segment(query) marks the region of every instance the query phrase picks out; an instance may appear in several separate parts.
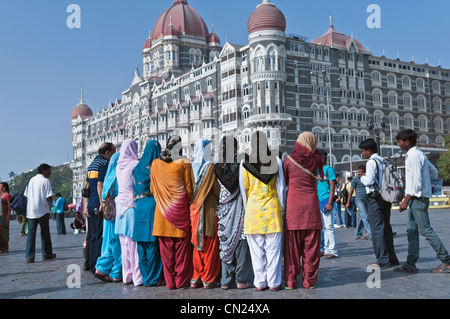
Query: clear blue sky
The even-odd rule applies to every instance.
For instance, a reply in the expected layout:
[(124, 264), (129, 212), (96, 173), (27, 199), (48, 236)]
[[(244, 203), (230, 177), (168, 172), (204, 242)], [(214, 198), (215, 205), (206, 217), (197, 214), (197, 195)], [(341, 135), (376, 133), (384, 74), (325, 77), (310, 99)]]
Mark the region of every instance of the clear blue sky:
[[(17, 173), (34, 168), (44, 162), (55, 166), (72, 159), (71, 130), (71, 111), (80, 99), (80, 88), (84, 86), (86, 103), (95, 111), (107, 107), (108, 102), (121, 97), (121, 93), (130, 86), (136, 66), (142, 70), (141, 52), (145, 41), (159, 16), (172, 5), (172, 0), (0, 0), (0, 127), (1, 131), (0, 152), (0, 177), (6, 182), (10, 171)], [(448, 19), (450, 4), (449, 0), (431, 0), (426, 2), (419, 0), (322, 0), (310, 1), (288, 0), (270, 0), (285, 13), (287, 21), (287, 32), (306, 36), (311, 41), (326, 32), (329, 26), (329, 16), (333, 15), (335, 28), (342, 33), (351, 34), (376, 55), (381, 55), (384, 48), (386, 57), (396, 58), (399, 51), (401, 60), (410, 61), (413, 54), (417, 63), (425, 63), (427, 56), (431, 65), (437, 65), (440, 58), (443, 67), (450, 68), (450, 38)], [(248, 36), (247, 25), (248, 17), (262, 0), (232, 0), (224, 1), (188, 0), (189, 4), (197, 10), (209, 28), (214, 25), (223, 45), (226, 39), (232, 43), (246, 45)], [(365, 23), (369, 15), (366, 11), (368, 4), (377, 3), (381, 8), (381, 29), (369, 29)], [(65, 23), (69, 15), (66, 10), (71, 3), (81, 6), (81, 29), (69, 29)]]

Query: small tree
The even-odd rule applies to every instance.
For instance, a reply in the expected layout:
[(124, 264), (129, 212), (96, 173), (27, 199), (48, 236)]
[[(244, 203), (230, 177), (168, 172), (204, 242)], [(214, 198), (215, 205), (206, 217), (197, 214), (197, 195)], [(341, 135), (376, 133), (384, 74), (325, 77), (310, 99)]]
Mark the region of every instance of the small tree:
[(445, 146), (449, 151), (442, 154), (439, 158), (437, 162), (438, 169), (440, 174), (444, 180), (445, 181), (450, 181), (450, 136), (445, 137)]

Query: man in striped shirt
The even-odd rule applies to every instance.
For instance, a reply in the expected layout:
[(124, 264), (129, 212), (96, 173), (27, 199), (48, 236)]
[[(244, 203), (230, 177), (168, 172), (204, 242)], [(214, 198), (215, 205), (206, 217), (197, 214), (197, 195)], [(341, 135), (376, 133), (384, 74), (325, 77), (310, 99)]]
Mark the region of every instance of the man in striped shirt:
[(90, 195), (87, 206), (88, 210), (88, 227), (86, 243), (86, 252), (89, 262), (85, 264), (85, 269), (95, 273), (95, 266), (98, 258), (101, 254), (103, 224), (101, 195), (103, 190), (103, 184), (106, 174), (110, 158), (116, 151), (115, 146), (111, 143), (105, 143), (99, 148), (98, 155), (88, 167), (87, 179), (90, 191)]

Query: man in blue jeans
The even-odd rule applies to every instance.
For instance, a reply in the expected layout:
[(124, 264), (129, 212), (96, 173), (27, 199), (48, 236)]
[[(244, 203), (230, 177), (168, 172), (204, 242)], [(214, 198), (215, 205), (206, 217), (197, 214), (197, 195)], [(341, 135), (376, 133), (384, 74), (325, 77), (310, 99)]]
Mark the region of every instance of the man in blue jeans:
[[(354, 238), (357, 240), (362, 239), (371, 239), (372, 237), (370, 226), (368, 220), (368, 201), (369, 199), (367, 195), (365, 186), (361, 182), (360, 178), (365, 175), (366, 170), (365, 165), (360, 165), (358, 168), (358, 175), (352, 180), (348, 203), (350, 203), (350, 199), (354, 191), (355, 193), (355, 203), (358, 210), (358, 216)], [(364, 236), (364, 229), (367, 233), (367, 236)], [(356, 212), (353, 213), (356, 214)]]
[(333, 221), (333, 213), (335, 190), (336, 175), (334, 169), (329, 165), (325, 165), (327, 162), (327, 152), (322, 150), (324, 161), (323, 172), (324, 180), (318, 182), (318, 194), (323, 224), (323, 238), (320, 250), (324, 252), (323, 258), (338, 258), (338, 253), (336, 243), (336, 239)]
[(396, 137), (400, 149), (407, 151), (406, 160), (405, 192), (406, 197), (400, 206), (400, 212), (408, 210), (407, 228), (408, 244), (408, 252), (406, 264), (394, 269), (399, 272), (413, 273), (418, 272), (416, 264), (419, 258), (419, 234), (421, 234), (435, 251), (441, 263), (438, 267), (432, 270), (432, 273), (450, 273), (450, 256), (440, 239), (431, 226), (428, 212), (429, 202), (429, 198), (432, 197), (431, 181), (438, 179), (438, 170), (431, 164), (422, 151), (416, 147), (417, 135), (412, 129), (400, 131)]
[(51, 204), (53, 199), (52, 185), (48, 179), (51, 175), (51, 167), (47, 164), (41, 164), (38, 169), (38, 174), (30, 180), (25, 190), (24, 194), (27, 198), (27, 206), (28, 232), (26, 247), (26, 256), (25, 256), (27, 263), (35, 263), (35, 244), (38, 224), (40, 226), (42, 255), (44, 260), (51, 260), (56, 258), (56, 254), (53, 253), (50, 233), (49, 220)]

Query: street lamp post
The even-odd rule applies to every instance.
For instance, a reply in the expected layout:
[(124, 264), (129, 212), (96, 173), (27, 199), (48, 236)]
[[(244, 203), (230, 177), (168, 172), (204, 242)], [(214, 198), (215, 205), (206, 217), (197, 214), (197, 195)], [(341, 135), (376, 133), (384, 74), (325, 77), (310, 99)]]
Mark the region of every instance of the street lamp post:
[[(326, 99), (327, 103), (328, 123), (328, 130), (329, 150), (329, 154), (330, 158), (329, 163), (331, 167), (333, 167), (332, 148), (332, 139), (331, 128), (331, 124), (330, 95), (330, 91), (329, 93), (330, 87), (330, 79), (327, 77), (325, 68), (322, 71), (323, 79), (326, 84)], [(316, 72), (312, 72), (309, 74), (313, 75), (317, 76)]]
[(374, 131), (379, 155), (382, 156), (381, 152), (380, 137), (380, 128), (383, 132), (385, 128), (385, 118), (383, 115), (381, 118), (381, 124), (375, 123), (371, 120), (368, 121), (368, 127), (370, 131)]
[(353, 143), (352, 138), (352, 134), (350, 130), (349, 136), (349, 140), (350, 154), (350, 173), (352, 177), (353, 175), (353, 168), (352, 151), (352, 141)]
[(329, 99), (329, 95), (330, 81), (327, 76), (325, 70), (322, 71), (322, 72), (324, 80), (326, 84), (326, 97), (327, 101), (328, 119), (328, 132), (329, 146), (330, 162), (330, 166), (333, 167), (332, 156), (332, 144), (331, 125), (331, 113)]

